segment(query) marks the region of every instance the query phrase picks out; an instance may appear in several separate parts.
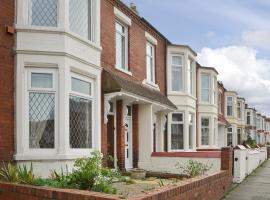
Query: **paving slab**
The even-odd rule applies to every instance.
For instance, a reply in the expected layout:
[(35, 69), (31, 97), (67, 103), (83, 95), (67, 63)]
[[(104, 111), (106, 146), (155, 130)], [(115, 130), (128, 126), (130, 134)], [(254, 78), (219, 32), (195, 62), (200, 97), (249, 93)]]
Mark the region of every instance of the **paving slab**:
[(270, 160), (268, 160), (264, 163), (258, 168), (240, 184), (233, 189), (224, 199), (225, 200), (270, 200)]

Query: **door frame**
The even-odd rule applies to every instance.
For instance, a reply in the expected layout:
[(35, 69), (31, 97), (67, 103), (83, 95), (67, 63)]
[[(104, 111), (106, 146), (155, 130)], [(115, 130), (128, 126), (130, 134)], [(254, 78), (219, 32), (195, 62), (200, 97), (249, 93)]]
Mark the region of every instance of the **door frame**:
[[(127, 167), (126, 150), (126, 145), (125, 148), (125, 168), (128, 169), (132, 169), (133, 167), (133, 129), (132, 125), (133, 121), (132, 112), (132, 105), (128, 105), (127, 104), (127, 108), (129, 106), (130, 108), (130, 117), (127, 113), (127, 116), (125, 116), (125, 120), (123, 121), (130, 120), (130, 133), (129, 133), (130, 135), (129, 140), (130, 138), (129, 143), (129, 160), (130, 166)], [(125, 144), (126, 142), (126, 129), (124, 133), (125, 139)], [(125, 124), (124, 125), (125, 127)]]

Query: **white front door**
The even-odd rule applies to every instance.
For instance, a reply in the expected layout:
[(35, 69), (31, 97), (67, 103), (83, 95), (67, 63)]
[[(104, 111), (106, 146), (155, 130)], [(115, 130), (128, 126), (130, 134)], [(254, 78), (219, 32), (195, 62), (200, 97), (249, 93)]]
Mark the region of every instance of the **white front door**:
[(132, 161), (132, 123), (131, 123), (132, 121), (131, 116), (126, 116), (126, 118), (125, 123), (126, 121), (125, 128), (125, 167), (126, 169), (130, 169), (133, 168)]

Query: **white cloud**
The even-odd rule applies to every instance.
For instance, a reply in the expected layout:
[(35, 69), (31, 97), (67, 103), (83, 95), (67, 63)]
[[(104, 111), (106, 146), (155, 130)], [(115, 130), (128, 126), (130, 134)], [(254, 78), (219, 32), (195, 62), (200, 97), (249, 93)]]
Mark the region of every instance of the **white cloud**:
[(225, 87), (229, 90), (237, 91), (240, 96), (244, 97), (251, 106), (256, 106), (257, 110), (261, 112), (270, 116), (270, 60), (259, 59), (256, 57), (257, 51), (252, 48), (244, 46), (230, 46), (226, 47), (214, 49), (208, 48), (203, 48), (201, 52), (198, 55), (198, 62), (203, 65), (214, 67), (218, 70), (219, 74), (219, 79), (223, 82)]
[(258, 47), (264, 49), (270, 50), (270, 31), (264, 30), (257, 30), (255, 31), (247, 31), (243, 32), (242, 37), (242, 41), (243, 39), (244, 44), (255, 47)]

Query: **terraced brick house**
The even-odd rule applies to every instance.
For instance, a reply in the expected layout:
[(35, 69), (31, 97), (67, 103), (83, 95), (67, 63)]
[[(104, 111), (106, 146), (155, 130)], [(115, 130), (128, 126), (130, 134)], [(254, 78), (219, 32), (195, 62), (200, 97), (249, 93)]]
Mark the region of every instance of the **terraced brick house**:
[(226, 142), (227, 146), (233, 146), (237, 145), (237, 126), (238, 122), (237, 117), (237, 93), (233, 91), (226, 91), (225, 94), (225, 119), (232, 125), (229, 127), (227, 127), (227, 135)]
[(225, 92), (227, 91), (222, 82), (219, 81), (218, 84), (218, 147), (221, 148), (227, 146), (227, 142), (226, 144), (227, 138), (227, 127), (231, 126), (230, 125), (230, 124), (225, 118)]
[[(138, 167), (146, 169), (152, 169), (151, 157), (153, 152), (163, 152), (165, 149), (167, 137), (164, 131), (166, 128), (166, 114), (176, 109), (176, 107), (166, 96), (166, 49), (168, 40), (144, 19), (140, 17), (134, 7), (130, 8), (120, 1), (112, 0), (103, 0), (101, 3), (101, 38), (102, 50), (101, 63), (103, 69), (102, 78), (102, 107), (101, 111), (102, 115), (101, 127), (102, 131), (101, 140), (101, 150), (104, 154), (113, 156), (115, 163), (106, 163), (111, 167), (119, 168), (125, 170)], [(174, 120), (184, 119), (177, 115)]]

